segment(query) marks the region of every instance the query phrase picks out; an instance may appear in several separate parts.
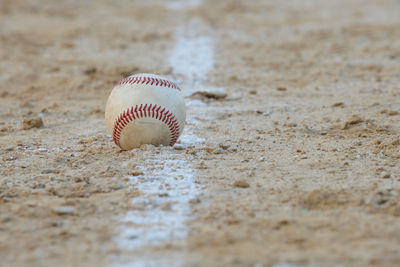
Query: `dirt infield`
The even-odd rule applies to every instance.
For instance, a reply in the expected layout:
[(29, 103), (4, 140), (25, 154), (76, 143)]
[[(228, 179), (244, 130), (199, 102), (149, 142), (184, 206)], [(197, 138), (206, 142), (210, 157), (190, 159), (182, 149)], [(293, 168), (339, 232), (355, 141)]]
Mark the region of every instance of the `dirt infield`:
[[(400, 2), (396, 0), (218, 1), (161, 1), (1, 0), (0, 5), (0, 189), (0, 266), (347, 266), (400, 266), (400, 261), (400, 62)], [(120, 151), (105, 128), (104, 107), (110, 91), (119, 80), (133, 73), (154, 73), (175, 80), (183, 90), (187, 107), (187, 125), (176, 147), (156, 147), (149, 145), (129, 151)]]

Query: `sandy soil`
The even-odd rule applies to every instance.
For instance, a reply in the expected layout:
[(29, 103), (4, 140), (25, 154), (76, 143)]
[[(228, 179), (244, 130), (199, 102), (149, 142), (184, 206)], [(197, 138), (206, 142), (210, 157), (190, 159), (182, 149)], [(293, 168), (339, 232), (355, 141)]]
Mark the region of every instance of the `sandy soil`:
[[(395, 0), (226, 1), (145, 1), (1, 0), (0, 5), (0, 225), (0, 266), (332, 266), (396, 266), (400, 265), (400, 127), (399, 116), (400, 76), (400, 2)], [(115, 82), (132, 73), (154, 73), (176, 79), (184, 89), (188, 106), (188, 123), (180, 143), (176, 148), (147, 146), (129, 151), (121, 151), (113, 144), (104, 124), (104, 105)], [(205, 36), (214, 44), (213, 70), (208, 72), (206, 78), (183, 74), (171, 64), (170, 57), (181, 29), (194, 38)], [(214, 88), (225, 91), (228, 95), (191, 96), (191, 91)], [(143, 219), (141, 224), (127, 220), (127, 216)], [(137, 230), (134, 235), (123, 235), (127, 228)]]

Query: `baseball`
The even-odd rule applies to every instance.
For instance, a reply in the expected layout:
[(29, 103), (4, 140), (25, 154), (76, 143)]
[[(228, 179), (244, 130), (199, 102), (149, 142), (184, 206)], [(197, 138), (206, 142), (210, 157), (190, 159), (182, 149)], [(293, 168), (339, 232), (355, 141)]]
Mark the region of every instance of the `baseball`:
[(107, 127), (116, 145), (125, 150), (139, 147), (143, 144), (164, 145), (174, 145), (184, 128), (186, 116), (186, 110), (184, 100), (179, 87), (173, 82), (165, 78), (151, 74), (136, 74), (121, 80), (113, 89), (107, 101), (105, 112), (105, 118)]

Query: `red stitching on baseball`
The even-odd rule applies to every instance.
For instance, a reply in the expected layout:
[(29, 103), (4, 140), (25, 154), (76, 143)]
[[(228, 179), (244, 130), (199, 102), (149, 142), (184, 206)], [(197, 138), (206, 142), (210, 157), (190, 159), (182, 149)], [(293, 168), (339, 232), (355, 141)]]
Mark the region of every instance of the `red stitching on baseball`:
[(120, 85), (129, 84), (144, 84), (149, 85), (147, 84), (153, 85), (153, 84), (165, 87), (177, 89), (177, 90), (181, 91), (177, 84), (171, 81), (163, 79), (150, 77), (144, 77), (138, 76), (140, 77), (128, 77), (121, 80), (116, 84), (116, 86)]
[(174, 145), (178, 138), (180, 133), (179, 124), (175, 116), (169, 111), (163, 108), (160, 112), (161, 106), (150, 104), (141, 104), (134, 107), (129, 108), (123, 111), (117, 118), (114, 124), (113, 131), (113, 139), (116, 145), (121, 148), (120, 143), (120, 136), (123, 129), (128, 123), (134, 120), (141, 118), (149, 117), (157, 119), (161, 121), (166, 124), (170, 131), (171, 135), (171, 140), (169, 145), (172, 146)]

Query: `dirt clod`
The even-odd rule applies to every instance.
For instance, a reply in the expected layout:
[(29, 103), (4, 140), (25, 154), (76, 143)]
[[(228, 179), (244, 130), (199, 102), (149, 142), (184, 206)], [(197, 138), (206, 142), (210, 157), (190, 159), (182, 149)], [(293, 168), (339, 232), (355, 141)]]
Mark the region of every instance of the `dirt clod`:
[(191, 97), (194, 98), (203, 98), (210, 99), (221, 100), (226, 98), (228, 94), (226, 92), (218, 90), (214, 91), (198, 91), (192, 94)]
[(23, 129), (25, 130), (35, 128), (40, 128), (44, 126), (44, 125), (43, 121), (41, 117), (37, 117), (35, 118), (27, 119), (23, 120)]
[(55, 214), (60, 215), (65, 215), (74, 214), (76, 210), (76, 208), (72, 206), (56, 206), (52, 207), (52, 210)]
[(349, 129), (351, 126), (359, 124), (363, 122), (364, 120), (360, 117), (357, 115), (353, 115), (352, 117), (345, 122), (342, 128), (344, 130)]
[(181, 144), (175, 144), (173, 148), (176, 150), (180, 151), (185, 149), (185, 147)]
[(242, 188), (246, 188), (250, 187), (249, 183), (244, 180), (238, 180), (234, 182), (233, 185), (235, 187)]
[(248, 93), (251, 95), (256, 95), (257, 94), (257, 90), (250, 90)]
[(139, 170), (134, 170), (129, 173), (129, 174), (133, 176), (137, 176), (144, 175), (144, 172)]
[(338, 102), (336, 103), (335, 103), (331, 106), (334, 107), (344, 107), (344, 103), (342, 102)]

